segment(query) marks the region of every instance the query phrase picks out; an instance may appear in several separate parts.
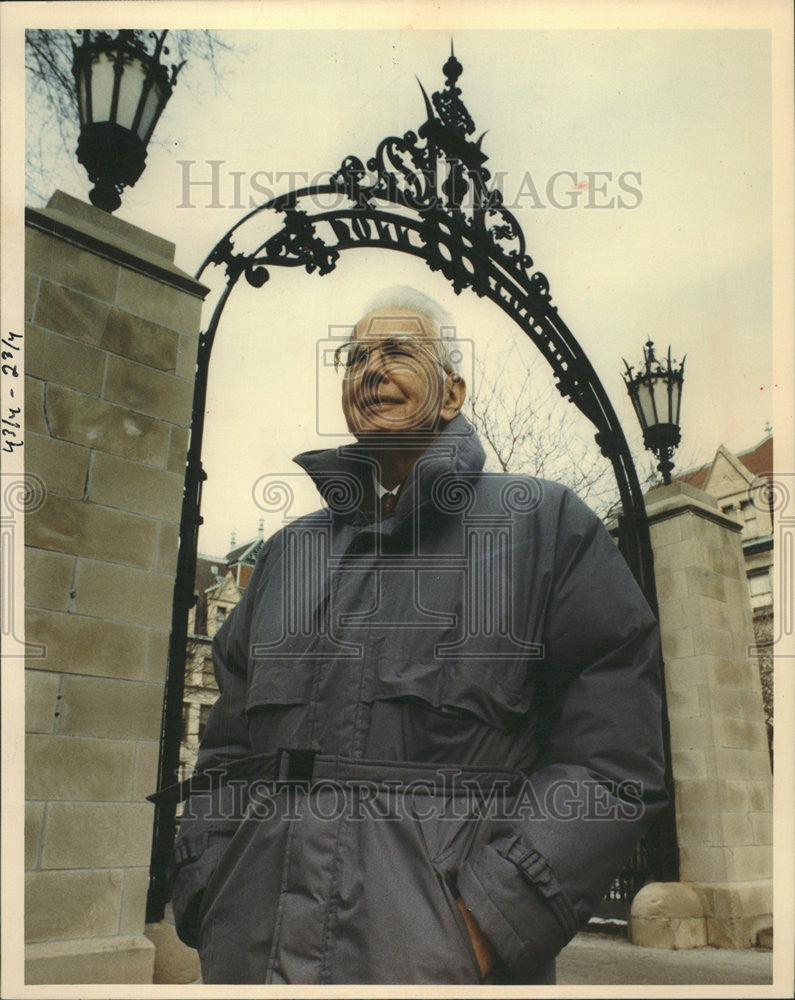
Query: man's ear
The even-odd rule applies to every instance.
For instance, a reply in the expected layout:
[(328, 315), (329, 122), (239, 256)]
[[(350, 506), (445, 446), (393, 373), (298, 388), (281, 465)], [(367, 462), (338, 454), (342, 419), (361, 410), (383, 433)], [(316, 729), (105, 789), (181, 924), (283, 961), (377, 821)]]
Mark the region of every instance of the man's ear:
[(446, 423), (452, 420), (460, 411), (466, 397), (466, 383), (462, 376), (448, 374), (445, 379), (444, 394), (440, 415), (440, 419)]

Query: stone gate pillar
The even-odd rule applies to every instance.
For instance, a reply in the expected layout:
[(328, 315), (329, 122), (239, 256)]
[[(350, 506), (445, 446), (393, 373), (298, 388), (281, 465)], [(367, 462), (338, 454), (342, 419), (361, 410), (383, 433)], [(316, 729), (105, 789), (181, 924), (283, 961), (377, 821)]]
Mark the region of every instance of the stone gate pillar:
[(653, 546), (669, 716), (681, 882), (646, 885), (635, 898), (631, 915), (631, 935), (634, 943), (675, 948), (705, 945), (739, 948), (755, 945), (758, 931), (772, 924), (772, 780), (761, 690), (747, 584), (738, 523), (722, 514), (711, 496), (684, 483), (674, 483), (647, 493), (646, 506)]
[(43, 646), (43, 655), (28, 659), (26, 671), (26, 979), (27, 983), (151, 982), (155, 946), (143, 935), (154, 808), (144, 799), (155, 787), (181, 500), (201, 306), (206, 289), (175, 267), (173, 245), (58, 191), (44, 210), (28, 210), (26, 217), (25, 472), (40, 478), (47, 496), (43, 505), (26, 519), (26, 638)]

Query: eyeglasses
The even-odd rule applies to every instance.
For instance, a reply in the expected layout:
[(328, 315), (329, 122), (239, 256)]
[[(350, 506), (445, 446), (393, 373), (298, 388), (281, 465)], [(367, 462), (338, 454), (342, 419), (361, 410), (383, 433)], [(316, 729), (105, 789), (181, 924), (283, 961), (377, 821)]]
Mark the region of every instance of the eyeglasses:
[(385, 361), (396, 365), (407, 364), (417, 367), (426, 364), (429, 359), (445, 371), (447, 370), (437, 356), (434, 341), (420, 341), (415, 337), (387, 337), (374, 342), (351, 340), (339, 346), (334, 353), (334, 369), (347, 377), (365, 369), (372, 353), (377, 351)]

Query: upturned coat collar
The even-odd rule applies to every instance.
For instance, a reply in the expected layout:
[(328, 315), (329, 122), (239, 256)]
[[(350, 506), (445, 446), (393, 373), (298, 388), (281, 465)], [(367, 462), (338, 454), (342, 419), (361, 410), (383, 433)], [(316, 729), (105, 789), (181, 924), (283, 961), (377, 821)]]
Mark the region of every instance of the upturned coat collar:
[[(310, 475), (319, 491), (333, 513), (347, 519), (359, 520), (373, 517), (367, 514), (368, 503), (372, 495), (372, 477), (375, 464), (362, 441), (329, 449), (311, 450), (295, 456), (294, 461)], [(485, 452), (475, 430), (462, 414), (458, 414), (436, 437), (421, 456), (400, 488), (395, 509), (395, 519), (400, 522), (414, 506), (428, 501), (433, 483), (442, 475), (454, 473), (477, 473), (482, 470), (485, 460)]]

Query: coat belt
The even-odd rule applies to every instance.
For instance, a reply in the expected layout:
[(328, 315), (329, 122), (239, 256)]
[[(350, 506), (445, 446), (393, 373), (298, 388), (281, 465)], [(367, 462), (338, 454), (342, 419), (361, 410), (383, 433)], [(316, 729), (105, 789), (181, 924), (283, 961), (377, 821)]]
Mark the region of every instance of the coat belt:
[(230, 780), (257, 779), (274, 782), (276, 792), (287, 788), (300, 788), (308, 791), (319, 784), (335, 783), (377, 785), (399, 791), (403, 788), (418, 792), (470, 795), (497, 789), (508, 794), (518, 791), (524, 777), (519, 771), (458, 764), (376, 760), (329, 755), (303, 748), (282, 748), (274, 752), (256, 754), (219, 763), (212, 769), (197, 771), (187, 780), (170, 785), (148, 796), (148, 800), (157, 804), (185, 801), (193, 795), (221, 787)]

